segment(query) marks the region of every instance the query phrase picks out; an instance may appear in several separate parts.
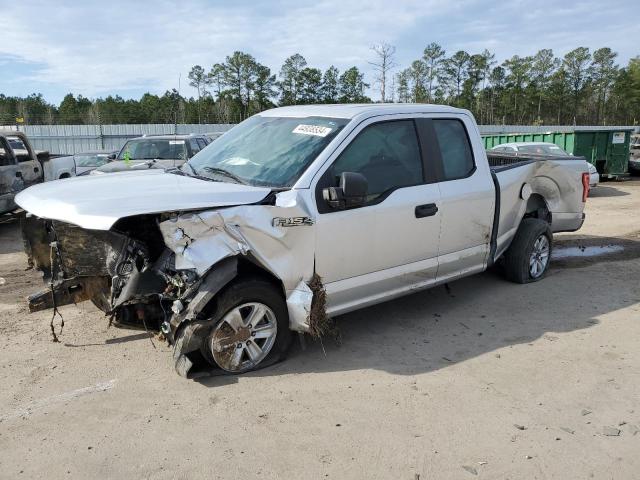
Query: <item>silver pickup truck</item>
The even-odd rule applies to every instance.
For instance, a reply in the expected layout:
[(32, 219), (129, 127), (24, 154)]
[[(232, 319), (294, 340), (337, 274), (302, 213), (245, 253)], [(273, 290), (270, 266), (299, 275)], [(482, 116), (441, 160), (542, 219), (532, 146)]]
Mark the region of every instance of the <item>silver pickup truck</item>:
[(528, 158), (486, 153), (474, 119), (468, 111), (435, 105), (379, 105), (290, 106), (262, 112), (233, 128), (178, 169), (135, 171), (73, 179), (28, 188), (16, 200), (28, 213), (22, 225), (30, 261), (43, 271), (50, 288), (29, 297), (30, 310), (35, 311), (90, 299), (118, 324), (157, 326), (174, 345), (175, 370), (185, 376), (195, 363), (206, 361), (227, 372), (238, 373), (261, 367), (283, 358), (294, 331), (322, 335), (330, 325), (331, 317), (483, 271), (499, 261), (507, 278), (518, 283), (537, 281), (546, 274), (551, 256), (553, 232), (578, 230), (584, 222), (583, 210), (589, 188), (587, 162), (571, 157)]

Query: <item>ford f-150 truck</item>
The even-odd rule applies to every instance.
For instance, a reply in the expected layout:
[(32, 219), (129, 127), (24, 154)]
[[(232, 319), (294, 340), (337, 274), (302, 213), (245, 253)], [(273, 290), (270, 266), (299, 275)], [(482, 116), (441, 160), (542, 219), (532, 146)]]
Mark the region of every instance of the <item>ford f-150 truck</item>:
[(294, 331), (322, 335), (330, 317), (480, 272), (499, 261), (508, 279), (522, 284), (542, 279), (549, 267), (553, 233), (580, 229), (590, 180), (585, 159), (569, 157), (532, 158), (493, 154), (488, 158), (473, 116), (467, 111), (438, 105), (324, 105), (287, 107), (261, 112), (238, 125), (178, 169), (135, 171), (78, 178), (31, 187), (17, 196), (17, 203), (28, 213), (22, 226), (31, 263), (44, 272), (49, 288), (28, 298), (31, 312), (90, 299), (118, 324), (156, 325), (174, 345), (175, 369), (185, 376), (195, 362), (205, 360), (225, 371), (239, 374), (282, 359)]

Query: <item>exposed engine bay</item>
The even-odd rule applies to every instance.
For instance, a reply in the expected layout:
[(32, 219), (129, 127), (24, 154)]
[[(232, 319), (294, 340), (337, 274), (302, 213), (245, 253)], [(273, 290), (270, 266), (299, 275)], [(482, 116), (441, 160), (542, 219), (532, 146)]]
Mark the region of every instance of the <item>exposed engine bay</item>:
[(134, 226), (130, 219), (123, 220), (113, 231), (88, 230), (68, 223), (28, 216), (23, 221), (25, 244), (30, 264), (43, 272), (45, 282), (51, 287), (29, 297), (29, 309), (33, 312), (88, 300), (113, 318), (116, 323), (126, 325), (146, 325), (153, 329), (161, 329), (169, 333), (164, 312), (170, 311), (173, 303), (184, 295), (190, 285), (195, 284), (199, 276), (192, 270), (175, 271), (175, 254), (163, 245), (157, 223), (153, 217), (136, 217)]

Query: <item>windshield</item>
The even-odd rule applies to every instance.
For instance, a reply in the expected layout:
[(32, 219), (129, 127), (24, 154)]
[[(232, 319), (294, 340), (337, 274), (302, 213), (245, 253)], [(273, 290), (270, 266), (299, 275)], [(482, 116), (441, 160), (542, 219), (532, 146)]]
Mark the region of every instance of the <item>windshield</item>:
[(311, 163), (349, 121), (344, 119), (317, 117), (294, 118), (288, 117), (270, 117), (254, 116), (230, 130), (193, 157), (188, 163), (196, 174), (204, 176), (226, 172), (248, 184), (276, 187), (290, 187)]
[(118, 160), (142, 160), (147, 159), (186, 160), (187, 156), (186, 148), (184, 140), (178, 140), (151, 138), (143, 138), (128, 141), (117, 156)]
[(74, 156), (75, 164), (79, 167), (98, 167), (108, 163), (108, 154), (78, 154)]
[(519, 152), (536, 154), (543, 155), (566, 156), (570, 155), (566, 151), (555, 145), (526, 145), (522, 146), (519, 146), (518, 149)]

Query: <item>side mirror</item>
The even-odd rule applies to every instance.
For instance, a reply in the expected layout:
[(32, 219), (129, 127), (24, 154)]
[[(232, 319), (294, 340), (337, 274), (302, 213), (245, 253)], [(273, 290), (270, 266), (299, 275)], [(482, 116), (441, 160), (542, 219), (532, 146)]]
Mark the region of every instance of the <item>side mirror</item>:
[(332, 208), (341, 210), (358, 207), (365, 204), (368, 190), (368, 183), (366, 177), (360, 173), (350, 172), (343, 172), (340, 178), (339, 187), (328, 187), (323, 190), (323, 198)]
[(38, 161), (42, 163), (50, 160), (50, 153), (47, 151), (40, 151), (42, 152), (38, 152), (36, 156)]
[(109, 154), (107, 158), (109, 161), (117, 159), (116, 158), (116, 154), (114, 153), (110, 153), (112, 154)]

